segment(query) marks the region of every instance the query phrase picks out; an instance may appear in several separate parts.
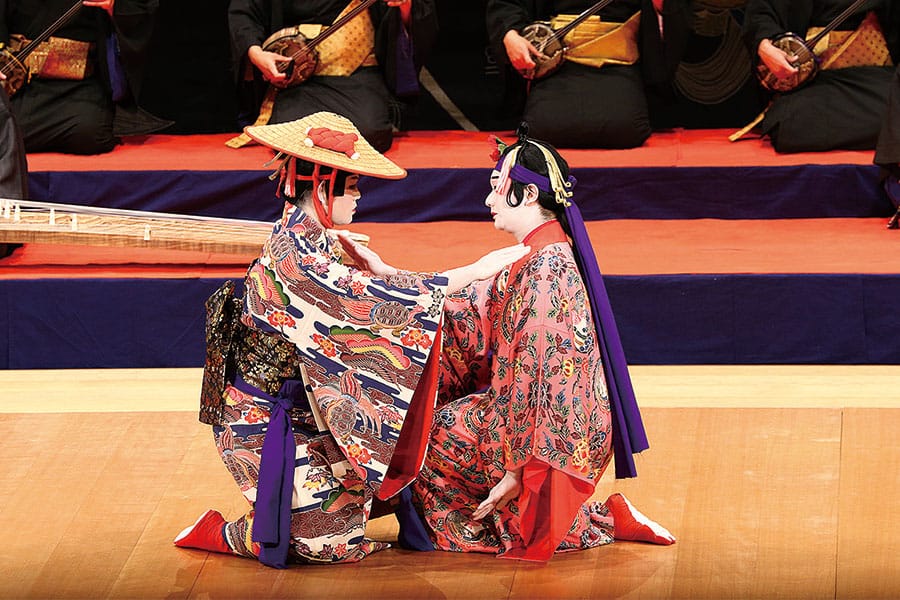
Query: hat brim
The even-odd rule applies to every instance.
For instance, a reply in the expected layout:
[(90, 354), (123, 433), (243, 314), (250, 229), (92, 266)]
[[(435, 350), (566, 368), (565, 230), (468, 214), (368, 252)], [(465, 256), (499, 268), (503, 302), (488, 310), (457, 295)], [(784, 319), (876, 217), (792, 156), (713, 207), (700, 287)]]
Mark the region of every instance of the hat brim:
[[(291, 122), (259, 126), (248, 126), (244, 130), (249, 137), (261, 144), (283, 153), (311, 162), (353, 173), (386, 179), (401, 179), (407, 176), (406, 170), (399, 166), (372, 147), (349, 120), (337, 114), (328, 112), (320, 112)], [(306, 144), (307, 130), (319, 127), (324, 127), (344, 133), (355, 133), (358, 138), (354, 145), (354, 153), (358, 155), (355, 159), (342, 152)]]

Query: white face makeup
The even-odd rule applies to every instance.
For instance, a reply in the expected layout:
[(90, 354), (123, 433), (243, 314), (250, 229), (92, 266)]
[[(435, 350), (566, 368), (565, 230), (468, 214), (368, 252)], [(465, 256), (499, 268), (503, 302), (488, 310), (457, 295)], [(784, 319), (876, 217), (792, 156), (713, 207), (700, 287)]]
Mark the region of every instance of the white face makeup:
[[(346, 177), (343, 195), (334, 197), (332, 201), (333, 205), (332, 212), (332, 220), (335, 225), (347, 225), (351, 223), (356, 209), (357, 203), (361, 195), (358, 189), (358, 184), (359, 176), (355, 174), (351, 174)], [(327, 186), (324, 191), (327, 193)]]
[(494, 170), (491, 175), (491, 191), (485, 199), (485, 205), (490, 209), (494, 223), (496, 229), (510, 233), (519, 239), (530, 231), (533, 226), (533, 216), (532, 205), (536, 200), (537, 192), (533, 185), (526, 186), (524, 200), (516, 207), (509, 206), (505, 195), (498, 192), (496, 188), (500, 175), (500, 171)]

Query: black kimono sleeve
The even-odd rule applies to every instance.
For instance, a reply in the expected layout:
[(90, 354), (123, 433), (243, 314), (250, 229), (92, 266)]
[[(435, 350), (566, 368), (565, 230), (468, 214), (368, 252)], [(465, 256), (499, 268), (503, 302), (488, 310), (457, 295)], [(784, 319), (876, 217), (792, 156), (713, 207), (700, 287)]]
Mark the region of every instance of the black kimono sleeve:
[(898, 66), (893, 76), (884, 118), (877, 144), (873, 162), (887, 169), (895, 177), (900, 176), (900, 66)]
[(691, 24), (692, 11), (691, 0), (665, 0), (662, 13), (663, 31), (660, 33), (659, 20), (651, 0), (643, 0), (641, 7), (640, 47), (642, 71), (645, 82), (650, 85), (671, 81), (678, 66), (684, 55), (688, 39), (692, 35)]
[(228, 11), (228, 22), (232, 47), (232, 55), (235, 63), (239, 64), (249, 48), (254, 45), (262, 45), (271, 31), (273, 17), (272, 12), (273, 8), (271, 0), (230, 0)]
[(10, 34), (8, 25), (10, 9), (9, 0), (0, 0), (0, 42), (4, 43), (8, 43)]
[(435, 0), (412, 0), (409, 26), (404, 28), (398, 8), (389, 8), (380, 1), (370, 9), (375, 30), (375, 52), (388, 88), (396, 97), (414, 97), (418, 90), (418, 75), (437, 39), (439, 25)]
[[(150, 46), (152, 41), (159, 5), (158, 0), (115, 0), (112, 24), (118, 46), (118, 54), (133, 99), (139, 98)], [(108, 43), (108, 39), (103, 39), (102, 44)]]
[(745, 7), (745, 20), (744, 25), (745, 39), (752, 56), (756, 57), (758, 44), (765, 39), (769, 39), (788, 32), (803, 36), (809, 21), (808, 17), (812, 10), (812, 2), (808, 0), (749, 0)]
[(504, 36), (508, 31), (513, 30), (520, 32), (525, 27), (538, 18), (538, 11), (540, 7), (534, 2), (526, 0), (488, 0), (485, 11), (487, 34), (492, 43), (501, 44)]
[[(27, 173), (27, 160), (21, 133), (14, 119), (5, 90), (0, 87), (0, 198), (28, 199)], [(2, 249), (4, 245), (0, 244), (0, 256), (4, 256)]]

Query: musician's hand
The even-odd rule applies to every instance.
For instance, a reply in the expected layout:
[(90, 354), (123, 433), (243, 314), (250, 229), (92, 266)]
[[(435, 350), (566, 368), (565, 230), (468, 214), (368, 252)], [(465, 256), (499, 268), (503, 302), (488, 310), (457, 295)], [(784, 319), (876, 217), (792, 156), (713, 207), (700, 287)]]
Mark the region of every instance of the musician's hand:
[(268, 82), (276, 85), (284, 82), (286, 78), (285, 70), (291, 59), (280, 54), (272, 52), (264, 51), (259, 45), (253, 45), (248, 51), (248, 58), (261, 73), (264, 79)]
[(0, 81), (6, 80), (7, 78), (5, 74), (1, 71), (0, 72)]
[(509, 30), (502, 39), (511, 64), (516, 70), (521, 71), (533, 69), (536, 65), (534, 58), (541, 56), (541, 53), (524, 37), (514, 30)]
[(111, 16), (113, 16), (114, 6), (115, 0), (83, 0), (82, 4), (87, 7), (94, 7), (101, 8), (107, 12)]
[(793, 64), (798, 58), (794, 55), (789, 54), (772, 44), (770, 40), (764, 39), (758, 46), (758, 55), (760, 59), (777, 79), (786, 79), (797, 73), (797, 68)]

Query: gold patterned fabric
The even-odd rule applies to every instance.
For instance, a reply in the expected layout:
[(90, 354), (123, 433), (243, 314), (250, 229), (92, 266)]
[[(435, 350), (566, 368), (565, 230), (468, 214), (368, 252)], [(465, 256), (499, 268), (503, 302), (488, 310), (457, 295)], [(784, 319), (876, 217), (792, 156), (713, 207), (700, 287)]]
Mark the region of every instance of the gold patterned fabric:
[[(44, 42), (38, 45), (25, 59), (24, 63), (32, 76), (49, 79), (80, 80), (91, 75), (93, 71), (93, 65), (89, 58), (95, 47), (92, 43), (64, 38), (50, 37)], [(12, 34), (10, 38), (9, 48), (15, 54), (31, 41), (19, 34)]]
[(277, 396), (284, 379), (301, 379), (301, 358), (295, 345), (278, 336), (268, 334), (241, 324), (235, 337), (235, 349), (234, 356), (236, 373), (246, 382), (272, 396)]
[[(319, 59), (319, 65), (316, 71), (316, 75), (329, 76), (348, 76), (362, 66), (371, 66), (376, 64), (374, 53), (375, 31), (368, 10), (364, 10), (352, 19), (318, 45)], [(335, 20), (340, 20), (343, 16), (361, 4), (361, 0), (353, 0)]]
[[(864, 20), (856, 30), (850, 31), (832, 31), (821, 39), (813, 51), (820, 57), (822, 69), (836, 69), (861, 66), (891, 66), (892, 62), (889, 50), (877, 16), (874, 12), (869, 12)], [(806, 39), (812, 39), (823, 29), (819, 28), (811, 28), (807, 33)]]
[[(270, 85), (267, 90), (260, 107), (259, 113), (256, 120), (253, 124), (254, 127), (264, 126), (268, 124), (272, 114), (274, 106), (274, 102), (278, 89), (274, 86)], [(250, 136), (243, 132), (226, 141), (225, 145), (231, 148), (240, 148), (253, 141)]]
[[(567, 48), (566, 59), (576, 63), (599, 68), (606, 64), (633, 64), (639, 59), (638, 32), (640, 25), (640, 14), (638, 11), (624, 23), (605, 22), (595, 15), (586, 19), (565, 36), (564, 41)], [(558, 15), (551, 20), (551, 28), (557, 30), (573, 20), (577, 15)]]
[(228, 280), (206, 301), (206, 355), (201, 392), (199, 421), (211, 425), (223, 425), (226, 421), (224, 414), (226, 402), (224, 389), (238, 376), (251, 385), (271, 395), (276, 395), (285, 379), (299, 379), (301, 372), (300, 356), (295, 346), (283, 339), (246, 326), (240, 322), (242, 303), (234, 294), (234, 281)]
[(234, 332), (238, 325), (241, 312), (240, 302), (234, 296), (234, 281), (227, 280), (216, 292), (210, 296), (206, 303), (206, 356), (202, 383), (199, 421), (212, 425), (221, 424), (225, 404), (223, 393), (227, 380), (231, 354), (231, 349)]

